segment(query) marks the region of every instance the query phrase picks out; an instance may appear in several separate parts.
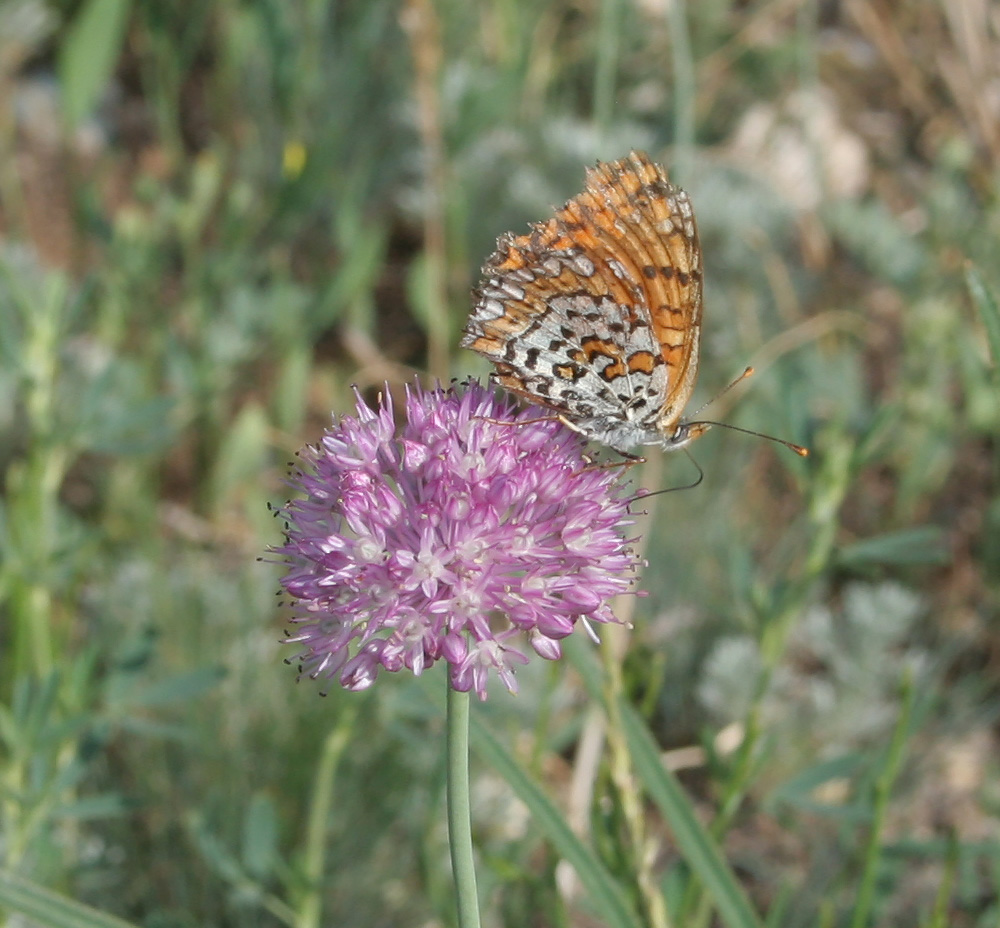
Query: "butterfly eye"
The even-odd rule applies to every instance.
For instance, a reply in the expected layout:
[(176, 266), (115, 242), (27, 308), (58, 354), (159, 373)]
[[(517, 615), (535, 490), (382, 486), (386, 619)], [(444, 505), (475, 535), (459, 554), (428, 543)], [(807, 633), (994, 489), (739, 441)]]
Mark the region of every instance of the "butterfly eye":
[(663, 446), (664, 450), (677, 450), (684, 447), (705, 433), (711, 427), (711, 423), (701, 422), (682, 422), (664, 442)]

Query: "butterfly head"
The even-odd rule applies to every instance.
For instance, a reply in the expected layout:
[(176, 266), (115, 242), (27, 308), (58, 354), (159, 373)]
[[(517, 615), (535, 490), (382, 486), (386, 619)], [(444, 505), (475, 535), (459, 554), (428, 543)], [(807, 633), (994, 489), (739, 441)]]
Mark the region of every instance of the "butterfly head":
[(672, 433), (660, 439), (659, 443), (664, 451), (674, 451), (684, 448), (711, 428), (712, 423), (696, 421), (697, 422), (682, 422), (678, 424)]

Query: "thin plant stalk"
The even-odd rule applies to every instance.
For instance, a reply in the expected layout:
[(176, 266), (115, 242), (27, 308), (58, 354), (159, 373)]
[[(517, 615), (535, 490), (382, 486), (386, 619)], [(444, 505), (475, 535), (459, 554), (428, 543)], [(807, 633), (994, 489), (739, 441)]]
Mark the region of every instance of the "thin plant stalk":
[(305, 855), (305, 870), (307, 889), (298, 910), (294, 928), (318, 928), (321, 923), (322, 881), (326, 859), (326, 837), (330, 813), (332, 808), (337, 769), (340, 759), (354, 732), (354, 721), (358, 712), (354, 705), (349, 705), (343, 712), (338, 722), (325, 738), (316, 773), (308, 816)]
[(650, 854), (642, 792), (630, 756), (620, 709), (624, 686), (621, 660), (611, 654), (612, 648), (606, 645), (602, 650), (606, 675), (606, 702), (611, 776), (618, 791), (634, 862), (636, 883), (641, 896), (645, 917), (651, 928), (670, 928), (671, 922), (652, 865), (655, 856)]
[(472, 838), (469, 763), (469, 735), (470, 693), (456, 691), (448, 680), (447, 697), (447, 799), (450, 849), (455, 886), (459, 928), (481, 928)]
[(69, 313), (69, 282), (63, 274), (51, 274), (45, 279), (42, 292), (36, 295), (21, 287), (11, 275), (5, 282), (15, 294), (14, 302), (25, 332), (20, 361), (28, 429), (28, 449), (23, 462), (14, 464), (7, 470), (5, 490), (7, 503), (8, 561), (0, 572), (0, 587), (6, 586), (9, 608), (13, 657), (4, 666), (12, 681), (21, 673), (43, 678), (58, 664), (64, 635), (56, 627), (51, 564), (60, 543), (59, 494), (74, 454), (58, 427), (58, 387), (61, 374), (60, 347), (66, 336)]
[(615, 102), (616, 71), (619, 58), (620, 20), (622, 12), (622, 4), (617, 0), (601, 0), (599, 11), (599, 19), (595, 45), (595, 60), (596, 60), (593, 109), (595, 122), (602, 132), (607, 132), (611, 124)]
[[(620, 703), (625, 691), (622, 668), (628, 639), (624, 627), (611, 627), (603, 638), (601, 652), (605, 675), (606, 736), (608, 740), (610, 772), (618, 792), (635, 866), (635, 879), (642, 901), (645, 916), (651, 928), (670, 928), (671, 922), (653, 865), (656, 857), (651, 851), (651, 838), (647, 835), (646, 817), (641, 788), (635, 772), (620, 710)], [(644, 476), (647, 483), (655, 486), (661, 482), (662, 456), (658, 456), (646, 465)], [(620, 597), (616, 605), (616, 613), (623, 622), (630, 623), (635, 606), (635, 597)], [(646, 503), (649, 521), (655, 519), (655, 508), (659, 501), (655, 496)], [(638, 552), (643, 553), (649, 538), (645, 536)]]
[[(762, 702), (770, 688), (773, 676), (785, 654), (792, 631), (811, 597), (814, 585), (827, 569), (834, 552), (837, 515), (851, 482), (851, 450), (845, 447), (829, 451), (823, 465), (823, 471), (814, 482), (814, 495), (810, 503), (811, 537), (799, 575), (784, 597), (762, 633), (760, 644), (762, 667), (755, 686), (754, 696), (743, 723), (743, 738), (734, 766), (734, 771), (721, 798), (719, 811), (710, 828), (713, 838), (722, 839), (735, 817), (757, 770), (759, 743), (763, 728), (761, 718)], [(681, 907), (681, 913), (698, 913), (689, 917), (692, 928), (707, 924), (711, 910), (702, 904), (705, 898), (704, 886), (692, 879)]]
[(959, 863), (959, 846), (956, 838), (953, 834), (949, 839), (949, 843), (944, 872), (927, 928), (948, 928), (949, 912), (949, 904), (956, 880)]
[(882, 835), (893, 786), (901, 769), (907, 737), (909, 732), (914, 700), (914, 689), (912, 677), (907, 673), (902, 685), (902, 708), (889, 746), (884, 765), (875, 783), (873, 817), (868, 843), (866, 848), (863, 873), (851, 922), (851, 928), (862, 928), (869, 923), (869, 918), (874, 901), (877, 878), (881, 857)]
[(675, 0), (669, 7), (670, 38), (673, 70), (673, 122), (675, 153), (674, 160), (675, 176), (683, 182), (689, 179), (689, 172), (693, 162), (695, 131), (695, 70), (688, 24), (687, 4), (682, 0)]
[(407, 0), (401, 20), (410, 42), (414, 65), (415, 91), (419, 130), (425, 164), (425, 191), (427, 203), (424, 213), (424, 235), (427, 276), (425, 293), (429, 372), (439, 380), (446, 383), (449, 375), (450, 341), (451, 333), (448, 314), (446, 227), (447, 172), (439, 86), (443, 59), (441, 27), (436, 11), (430, 0)]

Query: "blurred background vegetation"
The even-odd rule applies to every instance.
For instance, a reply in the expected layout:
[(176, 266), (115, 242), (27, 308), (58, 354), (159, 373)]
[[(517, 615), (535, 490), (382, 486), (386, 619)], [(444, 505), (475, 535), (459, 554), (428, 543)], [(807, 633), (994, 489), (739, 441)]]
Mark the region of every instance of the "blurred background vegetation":
[[(425, 681), (384, 676), (370, 693), (328, 695), (283, 664), (276, 566), (255, 559), (282, 536), (264, 504), (283, 500), (286, 461), (351, 402), (349, 389), (487, 373), (482, 360), (456, 348), (480, 265), (498, 234), (539, 219), (582, 187), (584, 165), (645, 148), (690, 192), (699, 217), (707, 278), (700, 398), (707, 399), (750, 362), (759, 374), (711, 409), (714, 417), (812, 446), (806, 462), (775, 445), (715, 430), (694, 449), (706, 479), (696, 490), (662, 496), (641, 524), (650, 596), (621, 605), (633, 621), (620, 677), (768, 925), (997, 925), (1000, 846), (997, 736), (1000, 566), (1000, 381), (989, 341), (1000, 277), (1000, 7), (986, 0), (485, 0), (177, 0), (2, 0), (0, 14), (0, 849), (5, 869), (146, 926), (446, 926), (453, 918), (442, 801), (441, 720)], [(478, 712), (510, 745), (628, 883), (634, 875), (618, 840), (626, 786), (582, 748), (595, 723), (572, 668), (531, 664), (515, 701), (498, 689)], [(484, 910), (490, 926), (593, 925), (529, 818), (494, 773), (474, 768)], [(650, 815), (642, 865), (663, 888), (676, 925), (711, 925), (665, 827)], [(689, 463), (654, 460), (637, 479), (654, 490), (691, 481)]]

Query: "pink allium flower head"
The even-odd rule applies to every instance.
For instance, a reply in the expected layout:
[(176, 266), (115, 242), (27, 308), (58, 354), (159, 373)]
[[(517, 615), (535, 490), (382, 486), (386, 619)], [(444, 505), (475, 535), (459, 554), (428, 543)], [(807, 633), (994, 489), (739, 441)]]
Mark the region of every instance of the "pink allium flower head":
[(380, 668), (420, 673), (441, 658), (449, 662), (452, 686), (485, 699), (487, 678), (494, 671), (510, 691), (516, 691), (514, 668), (528, 659), (514, 644), (525, 638), (543, 659), (560, 657), (559, 640), (570, 634), (576, 622), (615, 622), (608, 600), (631, 589), (637, 559), (622, 531), (631, 523), (621, 469), (588, 466), (582, 438), (556, 421), (539, 421), (538, 409), (520, 411), (475, 382), (461, 388), (406, 391), (406, 423), (397, 429), (389, 397), (374, 411), (358, 396), (356, 417), (344, 416), (316, 445), (305, 448), (291, 484), (305, 494), (278, 511), (286, 521), (286, 544), (274, 549), (289, 567), (281, 583), (293, 601), (293, 629), (286, 640), (300, 644), (301, 674), (336, 680), (348, 690), (363, 690), (372, 685)]

